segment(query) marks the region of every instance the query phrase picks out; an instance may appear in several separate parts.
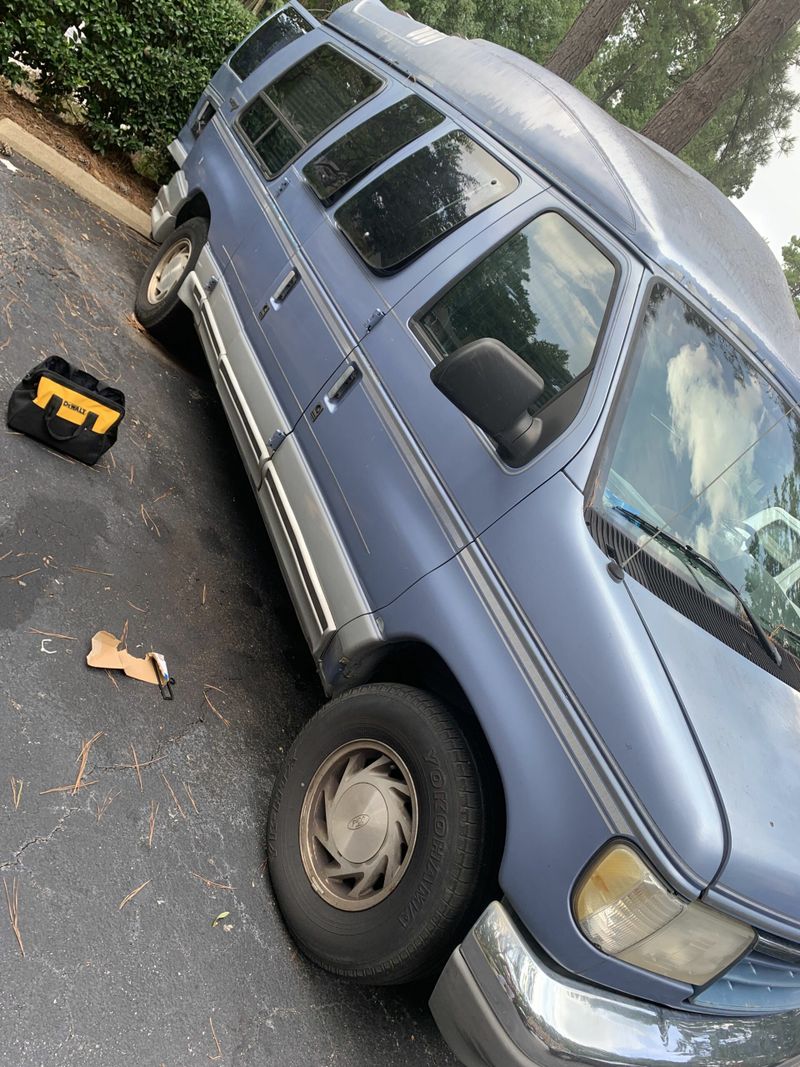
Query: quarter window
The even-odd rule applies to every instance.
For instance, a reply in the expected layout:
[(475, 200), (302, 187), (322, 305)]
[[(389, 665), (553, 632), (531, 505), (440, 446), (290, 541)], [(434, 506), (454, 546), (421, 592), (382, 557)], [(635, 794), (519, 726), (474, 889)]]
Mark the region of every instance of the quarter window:
[(268, 19), (250, 35), (231, 57), (229, 64), (236, 75), (244, 81), (254, 70), (287, 44), (308, 32), (314, 28), (293, 8), (286, 8)]
[(615, 268), (612, 261), (561, 215), (551, 212), (542, 214), (496, 249), (461, 279), (420, 318), (419, 327), (442, 357), (471, 341), (484, 337), (498, 338), (533, 367), (544, 380), (544, 390), (535, 407), (538, 411), (590, 366), (614, 284)]
[(274, 176), (324, 131), (376, 92), (381, 86), (380, 79), (330, 46), (324, 45), (310, 54), (274, 81), (244, 111), (238, 124), (259, 157), (268, 176)]
[(347, 189), (390, 156), (443, 121), (444, 116), (417, 96), (410, 96), (394, 104), (362, 123), (333, 144), (304, 167), (303, 174), (320, 200), (328, 207), (335, 202)]
[(452, 131), (401, 160), (362, 189), (336, 211), (335, 220), (344, 234), (367, 265), (377, 273), (392, 273), (468, 219), (506, 196), (518, 186), (518, 179), (463, 131)]

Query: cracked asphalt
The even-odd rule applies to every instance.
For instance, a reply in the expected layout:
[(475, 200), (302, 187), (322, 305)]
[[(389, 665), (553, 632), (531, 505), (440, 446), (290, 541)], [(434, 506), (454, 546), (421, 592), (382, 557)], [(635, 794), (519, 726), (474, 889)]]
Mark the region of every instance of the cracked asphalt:
[[(170, 357), (136, 329), (130, 316), (136, 283), (152, 247), (15, 155), (16, 174), (0, 168), (0, 394), (4, 400), (24, 373), (48, 354), (59, 354), (123, 388), (128, 410), (117, 445), (94, 470), (67, 460), (23, 436), (0, 430), (0, 876), (0, 1064), (12, 1067), (186, 1067), (190, 1065), (453, 1065), (425, 1006), (429, 989), (375, 990), (345, 984), (316, 969), (297, 953), (281, 924), (264, 871), (264, 833), (269, 792), (284, 750), (323, 697), (218, 401), (192, 347)], [(103, 628), (118, 634), (128, 620), (130, 652), (162, 651), (177, 681), (173, 702), (163, 701), (156, 687), (85, 666), (92, 633)], [(82, 746), (93, 737), (80, 790), (71, 790)]]

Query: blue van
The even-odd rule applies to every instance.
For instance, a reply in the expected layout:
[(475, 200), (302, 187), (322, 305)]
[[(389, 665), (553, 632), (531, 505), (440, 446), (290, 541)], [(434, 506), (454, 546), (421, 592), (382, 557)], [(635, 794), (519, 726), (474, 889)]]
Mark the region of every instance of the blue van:
[(372, 0), (353, 0), (321, 23), (294, 1), (259, 26), (219, 69), (171, 149), (178, 168), (152, 208), (153, 236), (160, 244), (135, 301), (140, 322), (163, 338), (192, 316), (329, 701), (297, 737), (273, 790), (268, 831), (269, 874), (285, 921), (305, 954), (328, 971), (368, 983), (398, 983), (438, 974), (430, 1006), (447, 1041), (466, 1065), (780, 1065), (800, 1055), (800, 511), (800, 326), (777, 260), (733, 205), (682, 162), (616, 122), (561, 79), (495, 44), (448, 37)]

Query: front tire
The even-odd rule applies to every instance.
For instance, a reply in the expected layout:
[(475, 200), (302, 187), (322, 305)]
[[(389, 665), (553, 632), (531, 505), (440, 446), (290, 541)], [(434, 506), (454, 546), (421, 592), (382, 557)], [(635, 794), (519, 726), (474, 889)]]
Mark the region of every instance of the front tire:
[(155, 254), (138, 286), (134, 308), (136, 317), (149, 333), (161, 340), (170, 340), (190, 323), (189, 311), (179, 298), (179, 289), (184, 279), (194, 267), (208, 237), (208, 221), (203, 218), (192, 218), (177, 227), (164, 241)]
[(491, 877), (489, 801), (473, 750), (450, 708), (424, 691), (401, 685), (375, 684), (357, 688), (325, 705), (296, 738), (274, 788), (269, 814), (268, 863), (273, 890), (288, 928), (305, 954), (327, 971), (371, 984), (396, 984), (424, 977), (444, 962), (485, 902)]

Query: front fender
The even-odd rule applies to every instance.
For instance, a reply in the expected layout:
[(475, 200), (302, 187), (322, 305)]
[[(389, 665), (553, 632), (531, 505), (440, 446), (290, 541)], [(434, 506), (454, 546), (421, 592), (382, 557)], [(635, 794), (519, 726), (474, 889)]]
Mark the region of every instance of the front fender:
[[(651, 855), (659, 853), (657, 841), (636, 807), (570, 709), (568, 696), (543, 662), (522, 669), (521, 660), (531, 660), (531, 647), (519, 645), (498, 625), (496, 612), (485, 602), (486, 590), (479, 590), (480, 548), (474, 544), (428, 575), (379, 613), (386, 642), (418, 641), (432, 647), (456, 677), (476, 713), (497, 764), (505, 795), (507, 832), (499, 879), (508, 902), (546, 952), (567, 971), (660, 1003), (679, 1003), (692, 993), (691, 988), (630, 967), (598, 952), (582, 935), (573, 920), (570, 903), (573, 885), (587, 862), (611, 837), (624, 836), (638, 841)], [(704, 887), (686, 884), (684, 875), (665, 860), (660, 865), (674, 886), (692, 898)], [(345, 646), (350, 623), (339, 636)]]

